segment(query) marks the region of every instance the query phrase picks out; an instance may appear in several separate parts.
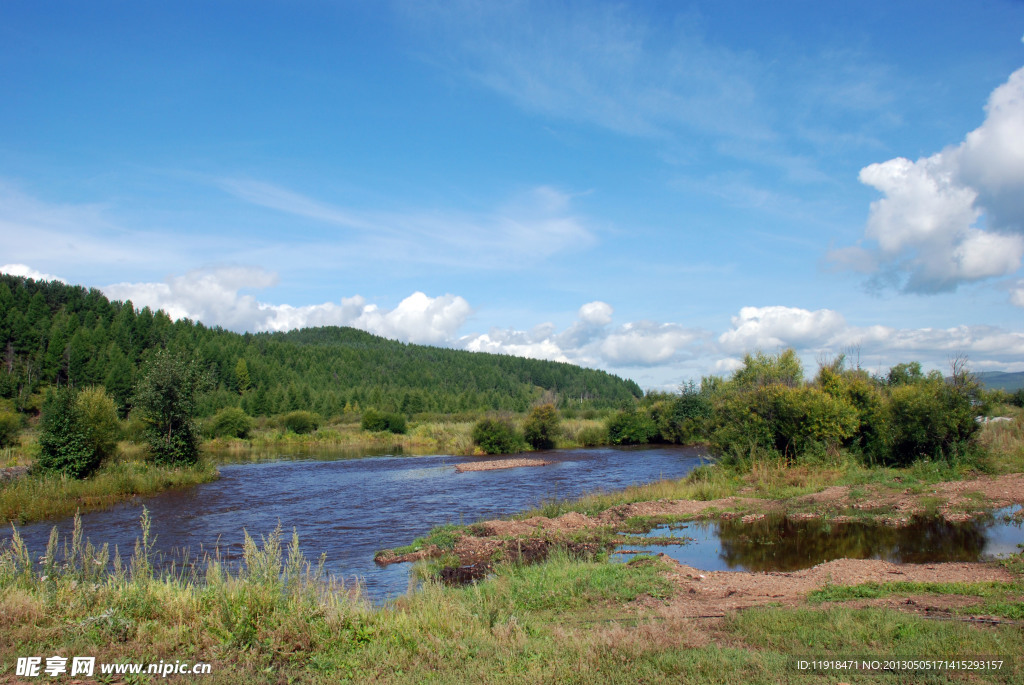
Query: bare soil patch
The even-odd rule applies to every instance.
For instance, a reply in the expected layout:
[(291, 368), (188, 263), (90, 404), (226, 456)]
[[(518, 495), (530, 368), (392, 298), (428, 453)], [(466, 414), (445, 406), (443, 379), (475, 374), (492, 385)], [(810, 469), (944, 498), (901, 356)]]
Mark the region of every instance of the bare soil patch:
[[(865, 583), (920, 582), (1013, 582), (1014, 576), (1005, 569), (994, 564), (976, 563), (898, 564), (877, 560), (861, 560), (841, 559), (820, 564), (809, 569), (792, 572), (756, 573), (723, 571), (706, 572), (681, 564), (670, 558), (659, 555), (668, 576), (680, 589), (669, 602), (677, 612), (690, 617), (713, 615), (752, 607), (769, 605), (796, 606), (804, 604), (809, 592), (830, 585), (856, 585)], [(886, 598), (895, 607), (900, 608), (899, 597)], [(939, 598), (933, 597), (927, 601), (936, 602)]]

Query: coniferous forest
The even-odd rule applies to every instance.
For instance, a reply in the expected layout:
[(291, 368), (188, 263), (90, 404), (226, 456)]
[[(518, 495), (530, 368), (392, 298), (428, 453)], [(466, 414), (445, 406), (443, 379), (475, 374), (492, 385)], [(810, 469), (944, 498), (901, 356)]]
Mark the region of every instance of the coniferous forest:
[(133, 392), (141, 366), (159, 349), (186, 354), (206, 368), (211, 382), (197, 403), (199, 416), (208, 416), (225, 407), (239, 407), (252, 416), (268, 416), (296, 410), (311, 410), (325, 417), (370, 409), (408, 414), (506, 410), (524, 412), (541, 397), (554, 398), (560, 407), (608, 408), (629, 404), (644, 393), (635, 383), (607, 373), (562, 363), (401, 343), (351, 328), (323, 327), (280, 333), (240, 334), (188, 320), (173, 321), (166, 313), (107, 299), (99, 290), (2, 274), (0, 286), (0, 397), (13, 401), (19, 411), (35, 411), (46, 386), (104, 386), (124, 417), (131, 409)]

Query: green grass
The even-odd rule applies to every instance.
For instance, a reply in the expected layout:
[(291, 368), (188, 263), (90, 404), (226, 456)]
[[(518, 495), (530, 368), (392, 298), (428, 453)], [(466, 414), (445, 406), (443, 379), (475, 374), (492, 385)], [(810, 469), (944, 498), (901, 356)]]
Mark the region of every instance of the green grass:
[(663, 599), (671, 594), (671, 585), (659, 573), (660, 564), (644, 561), (627, 564), (614, 564), (601, 561), (583, 561), (575, 559), (557, 548), (544, 563), (528, 565), (511, 564), (498, 567), (494, 581), (465, 591), (478, 594), (483, 602), (491, 606), (499, 604), (510, 614), (527, 611), (544, 611), (569, 612), (583, 608), (589, 609), (598, 604), (620, 604), (632, 601), (642, 594)]
[[(982, 655), (1003, 657), (1011, 659), (1024, 652), (1024, 633), (1015, 628), (982, 629), (960, 621), (939, 621), (882, 609), (855, 609), (833, 607), (824, 610), (810, 609), (752, 609), (731, 615), (726, 622), (728, 631), (754, 647), (786, 656), (790, 663), (796, 659), (837, 659), (869, 656), (875, 658), (900, 657), (916, 659), (959, 658)], [(871, 682), (916, 682), (920, 676), (904, 673), (870, 675)], [(999, 674), (986, 674), (984, 682), (1019, 682), (1011, 667)], [(931, 676), (929, 682), (948, 682), (953, 678), (960, 680), (964, 675), (942, 672)], [(857, 674), (857, 682), (864, 676)]]
[(219, 472), (205, 460), (192, 467), (173, 468), (155, 465), (146, 461), (130, 459), (105, 464), (90, 477), (80, 480), (52, 474), (33, 474), (0, 484), (0, 521), (19, 523), (71, 515), (75, 512), (106, 507), (136, 495), (150, 495), (170, 488), (185, 487), (216, 480)]
[(900, 595), (919, 595), (924, 594), (974, 596), (981, 597), (1003, 597), (1008, 594), (1024, 592), (1024, 585), (1017, 583), (989, 582), (967, 583), (915, 582), (872, 583), (851, 586), (834, 585), (813, 591), (808, 595), (808, 600), (813, 603), (848, 601), (858, 599), (869, 599)]
[(418, 537), (410, 544), (390, 550), (397, 555), (402, 555), (420, 551), (430, 546), (434, 546), (443, 551), (451, 551), (465, 532), (466, 526), (451, 524), (445, 524), (434, 528), (425, 536)]

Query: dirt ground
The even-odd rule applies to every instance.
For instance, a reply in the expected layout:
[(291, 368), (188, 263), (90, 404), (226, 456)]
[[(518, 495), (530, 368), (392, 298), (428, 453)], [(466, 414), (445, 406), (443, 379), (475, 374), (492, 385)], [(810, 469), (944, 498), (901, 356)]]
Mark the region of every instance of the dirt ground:
[[(856, 585), (866, 583), (919, 582), (1011, 582), (1015, 577), (1001, 566), (983, 563), (904, 564), (896, 564), (878, 560), (838, 559), (796, 572), (753, 573), (724, 571), (706, 572), (681, 564), (668, 557), (660, 556), (659, 561), (665, 565), (667, 576), (682, 590), (673, 595), (670, 606), (677, 615), (692, 617), (723, 615), (727, 612), (751, 607), (769, 605), (794, 606), (804, 604), (809, 592), (830, 585)], [(906, 598), (895, 601), (891, 598), (871, 601), (895, 603), (900, 610), (915, 609), (942, 601), (938, 597), (930, 596), (910, 604), (905, 603)], [(956, 596), (955, 600), (971, 599)]]

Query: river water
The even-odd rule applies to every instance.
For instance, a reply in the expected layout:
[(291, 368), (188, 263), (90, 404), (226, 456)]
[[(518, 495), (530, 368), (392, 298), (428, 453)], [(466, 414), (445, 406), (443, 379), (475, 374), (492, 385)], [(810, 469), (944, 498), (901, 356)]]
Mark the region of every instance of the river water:
[[(140, 533), (139, 521), (143, 505), (149, 510), (157, 549), (167, 558), (194, 558), (217, 550), (228, 562), (241, 556), (244, 529), (258, 541), (280, 523), (287, 539), (296, 528), (304, 555), (314, 561), (326, 553), (326, 570), (349, 583), (359, 579), (368, 597), (377, 602), (406, 592), (409, 582), (409, 564), (396, 564), (382, 569), (372, 561), (376, 550), (404, 545), (438, 525), (449, 523), (470, 523), (515, 513), (552, 499), (564, 499), (599, 490), (617, 490), (630, 485), (683, 476), (702, 462), (702, 452), (689, 447), (566, 449), (529, 455), (553, 462), (546, 466), (457, 473), (454, 466), (471, 458), (444, 456), (297, 459), (221, 466), (219, 481), (137, 500), (81, 516), (85, 535), (95, 544), (116, 545), (127, 560)], [(42, 554), (54, 521), (30, 524), (18, 529), (33, 554)], [(71, 532), (71, 519), (55, 522), (62, 536)]]

